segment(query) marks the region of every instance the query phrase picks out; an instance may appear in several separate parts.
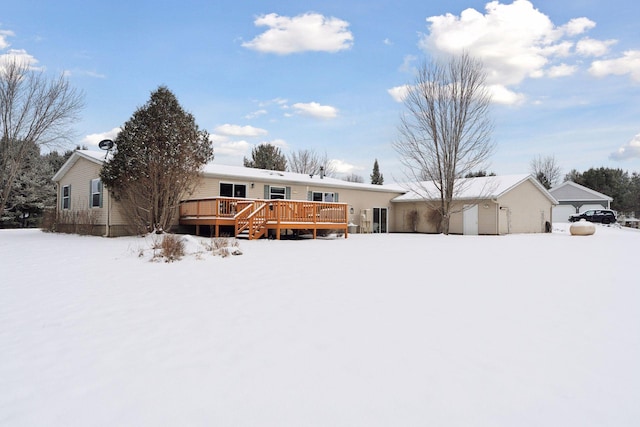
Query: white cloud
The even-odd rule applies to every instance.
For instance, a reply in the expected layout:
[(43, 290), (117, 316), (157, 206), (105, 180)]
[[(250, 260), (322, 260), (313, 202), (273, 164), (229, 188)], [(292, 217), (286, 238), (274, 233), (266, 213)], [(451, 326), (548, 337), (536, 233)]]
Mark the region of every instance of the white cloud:
[(83, 75), (94, 78), (102, 79), (106, 79), (106, 75), (95, 71), (85, 70), (79, 70), (73, 72), (74, 74)]
[(266, 145), (266, 144), (270, 145), (284, 149), (288, 149), (288, 145), (286, 141), (283, 139), (272, 139), (274, 140), (260, 142), (258, 145)]
[(31, 69), (36, 69), (36, 65), (38, 62), (33, 56), (29, 54), (24, 50), (11, 49), (5, 53), (0, 56), (0, 67), (2, 67), (7, 63), (11, 61), (16, 61), (20, 63), (28, 65)]
[(625, 160), (635, 158), (640, 158), (640, 134), (636, 134), (633, 138), (629, 143), (620, 148), (609, 156), (611, 160)]
[(337, 117), (338, 110), (334, 107), (331, 106), (321, 105), (315, 102), (309, 103), (297, 103), (292, 106), (298, 114), (309, 116), (317, 118), (327, 119), (331, 119)]
[(586, 31), (595, 27), (596, 23), (585, 17), (571, 19), (568, 23), (561, 27), (561, 28), (567, 35), (572, 36), (578, 35), (583, 33)]
[(335, 170), (336, 173), (341, 174), (348, 174), (352, 173), (356, 171), (362, 170), (362, 168), (348, 163), (342, 160), (338, 159), (332, 159), (328, 162), (331, 169)]
[(491, 95), (491, 100), (493, 103), (505, 105), (515, 105), (522, 104), (525, 100), (525, 95), (513, 91), (502, 85), (488, 85), (487, 89)]
[(253, 137), (265, 135), (268, 133), (267, 130), (247, 125), (247, 126), (234, 125), (230, 124), (225, 124), (219, 126), (214, 129), (215, 132), (222, 135), (232, 136)]
[(246, 119), (252, 119), (268, 114), (268, 111), (265, 109), (261, 109), (250, 113), (245, 116)]
[(408, 85), (403, 85), (401, 86), (394, 87), (392, 88), (387, 90), (387, 91), (392, 98), (397, 102), (403, 102), (406, 98), (412, 86)]
[(99, 142), (105, 139), (115, 140), (121, 130), (120, 126), (105, 132), (86, 135), (81, 141), (82, 145), (92, 146), (97, 147)]
[(418, 58), (414, 55), (405, 55), (404, 59), (403, 57), (403, 62), (399, 69), (400, 71), (405, 72), (414, 72), (416, 68), (413, 64)]
[(546, 75), (552, 78), (563, 77), (573, 75), (577, 70), (577, 66), (569, 65), (563, 63), (557, 66), (550, 67)]
[(596, 77), (603, 77), (609, 75), (622, 75), (629, 74), (634, 81), (640, 82), (640, 50), (625, 51), (622, 57), (616, 59), (606, 60), (594, 61), (589, 69), (589, 72)]
[(579, 55), (584, 56), (601, 56), (607, 53), (609, 49), (609, 47), (617, 43), (617, 40), (604, 40), (606, 41), (597, 40), (586, 37), (580, 40), (576, 45), (576, 51)]
[[(571, 56), (574, 43), (570, 38), (593, 28), (596, 24), (588, 18), (576, 18), (561, 26), (556, 26), (549, 17), (538, 10), (527, 0), (516, 0), (509, 4), (502, 4), (498, 1), (491, 1), (485, 5), (485, 14), (470, 8), (461, 12), (460, 16), (450, 14), (427, 17), (430, 32), (421, 39), (420, 46), (435, 57), (459, 54), (464, 51), (472, 52), (474, 56), (483, 61), (487, 74), (487, 84), (492, 85), (501, 85), (507, 87), (517, 85), (527, 78), (557, 77), (575, 72), (571, 65), (555, 63), (556, 58)], [(517, 96), (511, 96), (515, 103), (522, 99)], [(583, 50), (589, 47), (584, 43)]]
[(231, 141), (224, 138), (217, 137), (213, 137), (209, 139), (211, 140), (214, 148), (214, 154), (216, 158), (223, 157), (241, 157), (245, 155), (250, 152), (251, 144), (244, 140), (235, 141)]
[(288, 103), (288, 99), (279, 98), (275, 98), (267, 101), (262, 101), (258, 103), (259, 107), (266, 107), (272, 105), (284, 106)]
[(311, 51), (336, 52), (350, 48), (353, 44), (353, 35), (348, 29), (349, 23), (334, 17), (328, 17), (315, 13), (308, 13), (292, 17), (281, 16), (271, 13), (257, 18), (254, 22), (255, 26), (266, 26), (270, 28), (252, 40), (241, 45), (244, 47), (266, 53), (274, 53), (283, 55), (300, 52)]
[(15, 36), (15, 32), (8, 30), (0, 30), (0, 49), (4, 49), (9, 48), (10, 44), (7, 40), (8, 37), (12, 37)]
[[(489, 92), (491, 96), (491, 101), (494, 103), (506, 105), (515, 105), (523, 103), (526, 97), (523, 94), (514, 92), (503, 85), (496, 84), (494, 85), (488, 85), (486, 88)], [(397, 102), (404, 102), (409, 92), (413, 87), (409, 85), (402, 85), (387, 90), (390, 96)]]

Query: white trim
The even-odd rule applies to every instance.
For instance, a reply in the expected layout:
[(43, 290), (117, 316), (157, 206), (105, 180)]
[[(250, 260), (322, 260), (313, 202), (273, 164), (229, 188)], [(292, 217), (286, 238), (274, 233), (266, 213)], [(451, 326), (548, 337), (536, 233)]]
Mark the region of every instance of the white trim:
[[(103, 185), (102, 187), (100, 178), (90, 179), (90, 184), (89, 207), (92, 208), (102, 208), (102, 191)], [(94, 206), (94, 195), (98, 195), (98, 204)], [(97, 182), (97, 191), (94, 191), (94, 182)]]
[[(62, 186), (61, 193), (61, 209), (64, 210), (70, 210), (71, 208), (71, 184), (67, 184), (67, 185)], [(65, 188), (69, 188), (68, 194), (66, 198), (64, 194)], [(68, 201), (68, 205), (66, 208), (65, 205), (65, 199)]]
[(269, 185), (269, 199), (280, 199), (280, 197), (273, 198), (274, 194), (273, 190), (275, 189), (282, 190), (282, 193), (275, 193), (279, 196), (282, 195), (282, 199), (286, 199), (286, 186), (279, 186)]

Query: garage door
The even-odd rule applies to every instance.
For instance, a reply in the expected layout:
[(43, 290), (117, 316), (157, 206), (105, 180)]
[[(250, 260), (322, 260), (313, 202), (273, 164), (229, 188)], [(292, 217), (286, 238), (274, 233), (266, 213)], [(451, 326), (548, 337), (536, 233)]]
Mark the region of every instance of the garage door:
[(587, 204), (580, 206), (579, 211), (581, 213), (591, 209), (606, 209), (606, 207), (600, 204)]
[(553, 213), (552, 211), (553, 218), (553, 222), (562, 223), (566, 223), (571, 215), (576, 213), (575, 208), (571, 205), (558, 205), (553, 207)]

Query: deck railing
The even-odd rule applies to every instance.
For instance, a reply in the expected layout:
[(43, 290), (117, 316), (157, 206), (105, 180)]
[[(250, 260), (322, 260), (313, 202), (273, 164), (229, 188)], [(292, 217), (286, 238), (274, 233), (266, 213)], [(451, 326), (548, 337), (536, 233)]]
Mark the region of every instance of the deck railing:
[(300, 229), (305, 223), (315, 228), (328, 228), (333, 224), (346, 228), (348, 220), (347, 204), (343, 203), (336, 203), (275, 199), (270, 200), (254, 199), (242, 199), (220, 197), (216, 198), (189, 200), (182, 203), (179, 210), (180, 220), (185, 220), (214, 223), (218, 220), (234, 221), (237, 233), (248, 230), (250, 237), (261, 235), (268, 224), (277, 228), (285, 228), (289, 225)]

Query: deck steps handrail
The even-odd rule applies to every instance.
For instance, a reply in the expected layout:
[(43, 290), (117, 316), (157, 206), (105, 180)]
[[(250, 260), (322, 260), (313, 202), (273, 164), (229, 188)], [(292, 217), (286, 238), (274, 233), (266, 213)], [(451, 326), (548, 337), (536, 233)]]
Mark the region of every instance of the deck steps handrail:
[(264, 211), (267, 204), (263, 201), (253, 201), (235, 216), (236, 224), (236, 235), (237, 235), (248, 229), (249, 239), (258, 238), (262, 236), (262, 229), (265, 228), (266, 221)]

